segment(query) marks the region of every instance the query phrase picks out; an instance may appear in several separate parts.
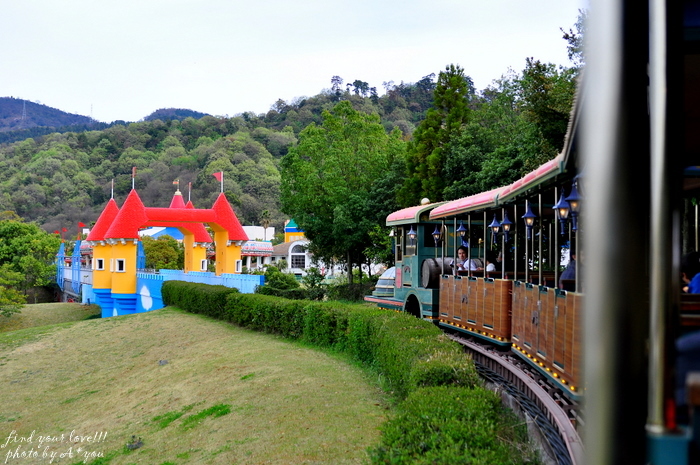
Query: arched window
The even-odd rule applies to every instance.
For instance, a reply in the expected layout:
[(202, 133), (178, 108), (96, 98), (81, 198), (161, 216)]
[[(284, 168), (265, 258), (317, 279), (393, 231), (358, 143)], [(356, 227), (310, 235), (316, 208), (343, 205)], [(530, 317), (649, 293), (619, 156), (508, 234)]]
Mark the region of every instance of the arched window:
[(291, 257), (291, 268), (295, 268), (304, 269), (306, 268), (306, 254), (305, 247), (301, 245), (295, 245), (292, 249), (290, 253)]

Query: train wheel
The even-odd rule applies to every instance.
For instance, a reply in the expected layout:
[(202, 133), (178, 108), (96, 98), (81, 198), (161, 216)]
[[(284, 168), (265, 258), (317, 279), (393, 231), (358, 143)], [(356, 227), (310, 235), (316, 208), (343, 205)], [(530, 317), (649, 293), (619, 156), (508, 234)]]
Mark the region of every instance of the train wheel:
[(420, 303), (415, 295), (410, 295), (406, 300), (404, 307), (404, 311), (411, 314), (417, 318), (422, 318)]

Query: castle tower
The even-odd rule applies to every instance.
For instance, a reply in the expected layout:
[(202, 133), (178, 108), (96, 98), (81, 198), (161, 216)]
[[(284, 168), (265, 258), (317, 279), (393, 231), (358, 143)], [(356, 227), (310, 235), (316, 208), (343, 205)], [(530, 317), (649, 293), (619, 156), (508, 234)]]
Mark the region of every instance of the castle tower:
[(213, 226), (215, 233), (216, 251), (217, 255), (216, 260), (216, 275), (220, 275), (224, 273), (240, 273), (242, 267), (241, 254), (242, 244), (248, 240), (248, 237), (223, 193), (221, 193), (217, 198), (212, 208), (219, 218), (220, 224)]
[(102, 316), (112, 316), (113, 300), (111, 296), (112, 276), (110, 269), (110, 264), (112, 256), (112, 250), (110, 245), (106, 242), (105, 235), (120, 210), (112, 197), (109, 201), (85, 240), (93, 247), (93, 259), (92, 263), (93, 273), (93, 291), (95, 295), (96, 302), (103, 310)]
[(119, 315), (132, 313), (136, 312), (136, 293), (137, 245), (139, 241), (138, 228), (146, 223), (148, 219), (142, 201), (133, 188), (105, 234), (105, 240), (111, 247), (111, 256), (110, 263), (112, 296), (114, 300), (113, 315)]
[[(200, 223), (188, 224), (188, 228), (195, 234), (191, 235), (186, 234), (184, 239), (185, 255), (185, 272), (196, 271), (208, 271), (207, 253), (208, 247), (213, 241), (203, 224)], [(195, 209), (191, 199), (185, 206), (186, 209)]]

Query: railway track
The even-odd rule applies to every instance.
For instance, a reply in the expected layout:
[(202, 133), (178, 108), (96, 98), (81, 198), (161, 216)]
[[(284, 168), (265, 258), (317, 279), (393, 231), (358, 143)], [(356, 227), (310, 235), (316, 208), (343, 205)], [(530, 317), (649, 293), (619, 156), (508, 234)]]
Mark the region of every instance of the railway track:
[(503, 352), (477, 343), (460, 335), (448, 333), (449, 337), (464, 346), (465, 350), (472, 356), (480, 375), (500, 391), (505, 392), (509, 397), (537, 428), (543, 448), (552, 461), (558, 465), (583, 465), (583, 445), (576, 428), (583, 426), (583, 419), (578, 405), (555, 388), (524, 362), (509, 352)]

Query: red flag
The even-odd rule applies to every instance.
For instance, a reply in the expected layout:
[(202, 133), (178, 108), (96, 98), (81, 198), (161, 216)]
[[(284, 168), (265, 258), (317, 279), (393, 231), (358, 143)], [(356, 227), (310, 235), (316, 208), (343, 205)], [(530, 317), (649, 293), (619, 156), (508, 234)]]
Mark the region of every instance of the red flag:
[(67, 232), (67, 228), (65, 227), (63, 227), (62, 230), (63, 232)]
[(60, 234), (59, 230), (56, 230), (52, 233), (56, 234)]
[(223, 171), (222, 171), (211, 174), (217, 179), (217, 181), (221, 182), (223, 177)]
[(84, 223), (80, 222), (78, 222), (78, 227), (86, 227), (86, 225)]

